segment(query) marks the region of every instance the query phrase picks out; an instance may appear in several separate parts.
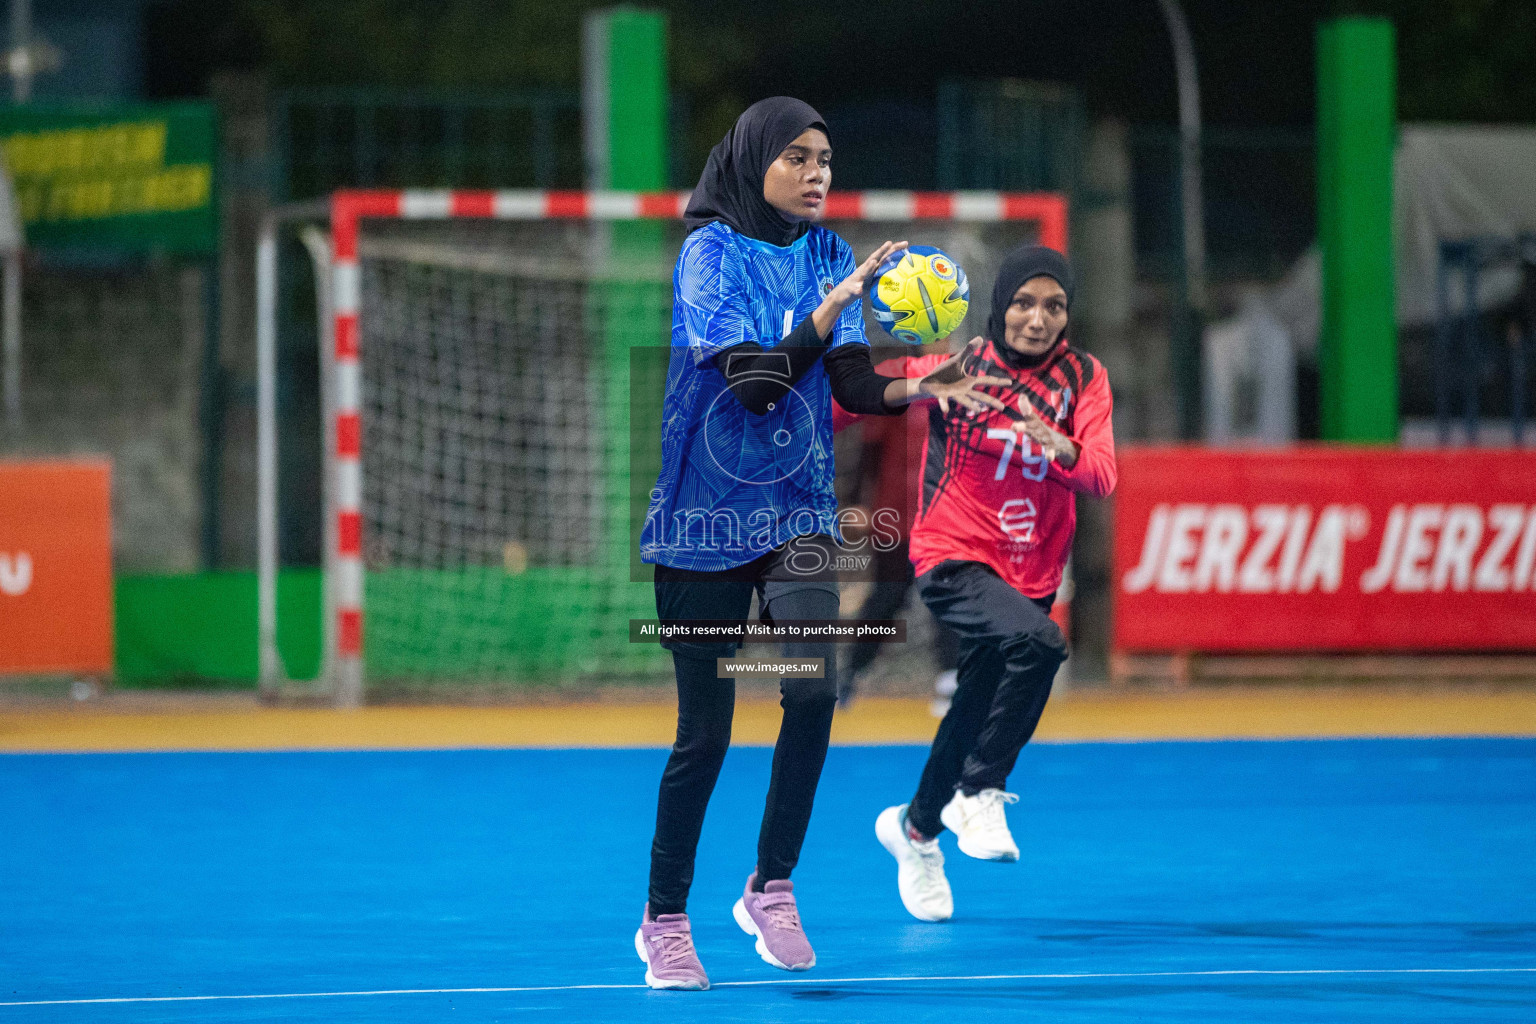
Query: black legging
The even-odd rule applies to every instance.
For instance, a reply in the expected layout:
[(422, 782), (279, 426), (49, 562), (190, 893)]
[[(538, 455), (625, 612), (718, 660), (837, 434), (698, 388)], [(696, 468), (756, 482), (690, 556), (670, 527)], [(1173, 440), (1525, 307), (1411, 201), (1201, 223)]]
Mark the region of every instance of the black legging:
[[(734, 680), (717, 678), (716, 660), (673, 651), (678, 693), (678, 722), (676, 740), (661, 780), (651, 860), (649, 897), (651, 915), (684, 912), (693, 877), (695, 854), (706, 810), (730, 742), (735, 690)], [(757, 874), (760, 882), (788, 878), (798, 861), (826, 754), (835, 703), (835, 659), (831, 643), (784, 643), (784, 658), (824, 658), (826, 679), (784, 679), (781, 683), (782, 724), (774, 750), (770, 783), (758, 841)], [(836, 620), (838, 613), (837, 593), (822, 589), (800, 589), (772, 597), (766, 610), (773, 619)]]
[(957, 691), (935, 737), (916, 792), (909, 804), (908, 821), (925, 836), (937, 836), (944, 828), (939, 815), (957, 788), (970, 795), (988, 788), (1003, 789), (1021, 751), (1032, 736), (1048, 700), (1054, 676), (1066, 656), (1065, 639), (1048, 616), (1054, 597), (1026, 598), (1003, 581), (991, 568), (976, 562), (945, 561), (919, 579), (920, 594), (934, 615), (955, 630), (962, 640)]

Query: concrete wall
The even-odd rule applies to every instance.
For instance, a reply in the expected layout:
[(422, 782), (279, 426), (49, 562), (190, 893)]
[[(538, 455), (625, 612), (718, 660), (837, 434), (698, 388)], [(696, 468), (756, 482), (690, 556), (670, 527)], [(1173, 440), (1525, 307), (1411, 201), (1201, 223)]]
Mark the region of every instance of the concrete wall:
[(169, 264), (108, 268), (49, 268), (33, 264), (25, 270), (22, 365), (23, 423), (19, 436), (0, 429), (0, 457), (104, 455), (113, 461), (114, 568), (118, 571), (192, 571), (199, 568), (201, 434), (199, 424), (200, 368), (205, 335), (204, 269)]

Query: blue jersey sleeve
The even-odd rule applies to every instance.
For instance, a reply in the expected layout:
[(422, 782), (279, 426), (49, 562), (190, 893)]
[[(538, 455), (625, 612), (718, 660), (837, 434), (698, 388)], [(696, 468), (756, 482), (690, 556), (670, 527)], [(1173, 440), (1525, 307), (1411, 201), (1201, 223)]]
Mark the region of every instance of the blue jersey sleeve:
[[(830, 347), (853, 343), (869, 344), (865, 331), (863, 309), (864, 299), (846, 307), (835, 322)], [(857, 266), (851, 246), (839, 236), (836, 260), (833, 269), (833, 279), (835, 283), (841, 282), (854, 273)]]
[(743, 260), (735, 247), (707, 230), (699, 230), (692, 235), (683, 248), (674, 281), (674, 304), (681, 314), (695, 365), (702, 364), (721, 352), (743, 342), (758, 341), (755, 324), (747, 306), (748, 295)]

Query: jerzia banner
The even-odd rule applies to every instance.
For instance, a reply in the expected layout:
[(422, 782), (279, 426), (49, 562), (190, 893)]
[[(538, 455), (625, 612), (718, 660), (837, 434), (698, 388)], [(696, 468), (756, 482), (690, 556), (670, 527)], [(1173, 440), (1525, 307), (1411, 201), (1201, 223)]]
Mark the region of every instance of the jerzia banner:
[(1117, 649), (1134, 652), (1221, 651), (1536, 650), (1536, 452), (1481, 450), (1412, 451), (1318, 446), (1276, 450), (1223, 451), (1191, 448), (1130, 449), (1119, 453), (1120, 483), (1115, 499), (1114, 637)]

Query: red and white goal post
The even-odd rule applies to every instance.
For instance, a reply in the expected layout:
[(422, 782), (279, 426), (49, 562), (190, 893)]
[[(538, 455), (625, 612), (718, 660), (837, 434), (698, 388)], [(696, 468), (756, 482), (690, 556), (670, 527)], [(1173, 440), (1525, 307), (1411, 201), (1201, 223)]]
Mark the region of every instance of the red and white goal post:
[[(613, 382), (590, 354), (621, 334), (621, 345), (669, 345), (671, 278), (689, 194), (555, 191), (350, 190), (335, 193), (330, 202), (332, 322), (322, 336), (321, 367), (328, 379), (326, 577), (328, 690), (340, 704), (362, 701), (366, 637), (370, 675), (500, 679), (532, 672), (586, 676), (606, 660), (622, 665), (628, 618), (654, 616), (637, 603), (628, 575), (627, 495), (612, 480), (626, 450)], [(1067, 202), (1056, 194), (867, 192), (829, 194), (823, 219), (862, 255), (889, 237), (939, 245), (965, 266), (973, 291), (972, 311), (956, 336), (980, 333), (996, 263), (1011, 246), (1030, 240), (1067, 248)], [(617, 222), (650, 222), (659, 226), (638, 240), (614, 241)], [(264, 635), (263, 665), (278, 664), (270, 637)]]

